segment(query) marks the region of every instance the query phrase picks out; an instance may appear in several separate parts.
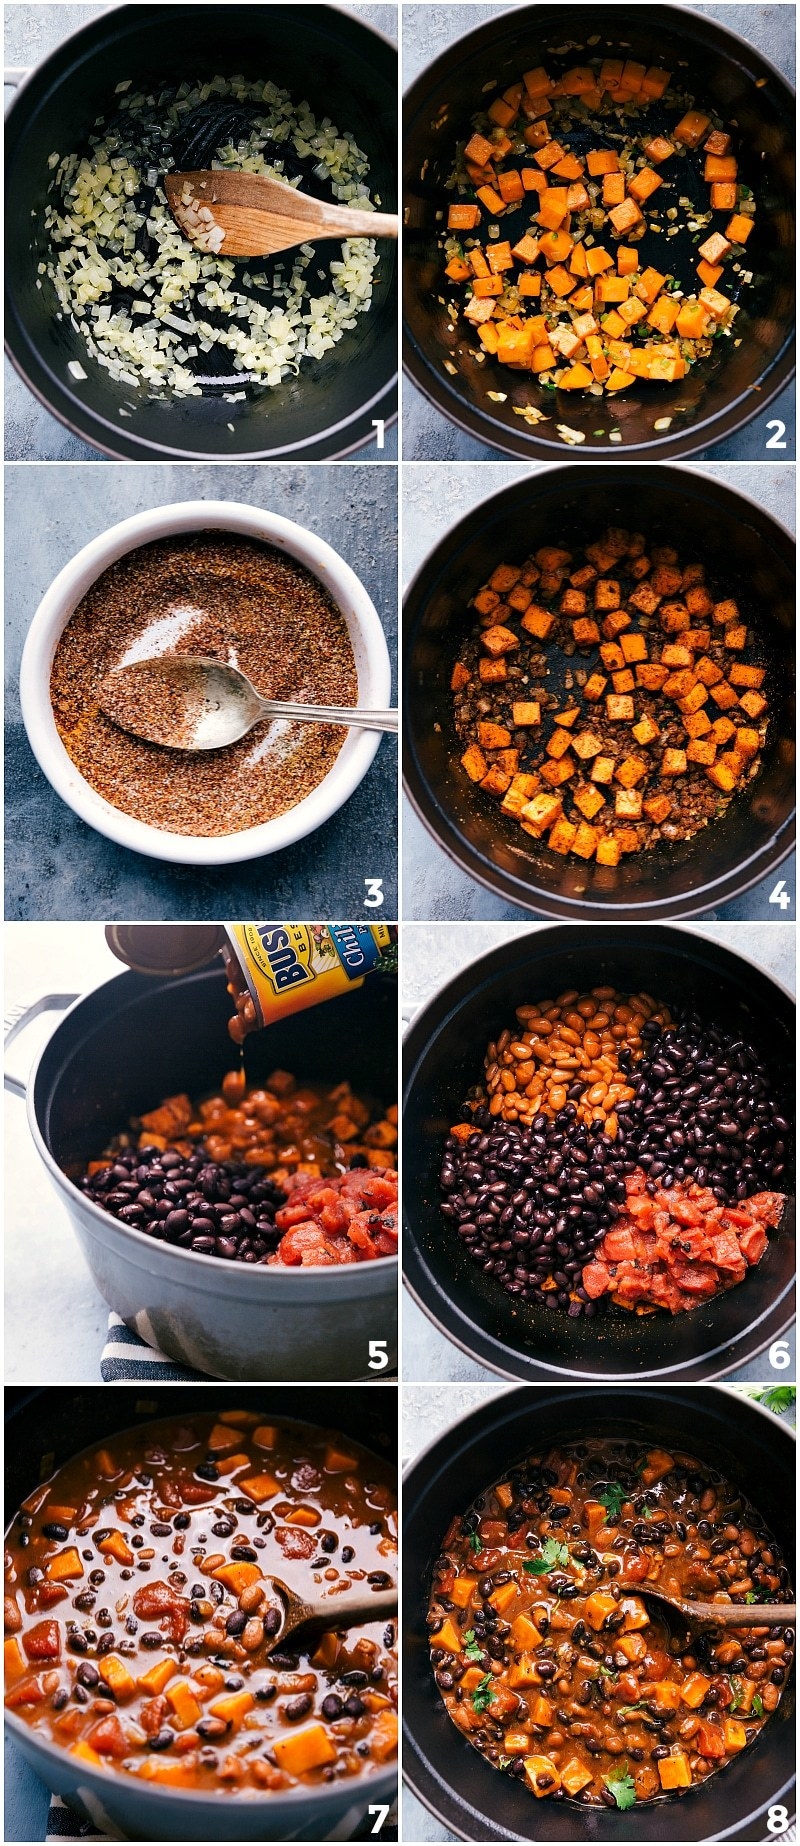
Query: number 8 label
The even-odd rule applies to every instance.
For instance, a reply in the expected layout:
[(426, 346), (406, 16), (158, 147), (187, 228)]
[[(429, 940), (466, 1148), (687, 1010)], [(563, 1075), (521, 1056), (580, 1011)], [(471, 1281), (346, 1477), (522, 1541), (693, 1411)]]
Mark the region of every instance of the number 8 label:
[(768, 1832), (772, 1835), (777, 1835), (785, 1831), (788, 1825), (789, 1816), (786, 1807), (780, 1804), (775, 1804), (769, 1807), (767, 1824)]

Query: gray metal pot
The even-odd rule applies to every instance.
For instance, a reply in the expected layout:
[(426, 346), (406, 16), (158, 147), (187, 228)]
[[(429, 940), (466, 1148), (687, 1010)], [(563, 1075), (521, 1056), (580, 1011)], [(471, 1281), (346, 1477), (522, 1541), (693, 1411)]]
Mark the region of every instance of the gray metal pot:
[[(11, 1711), (5, 1717), (12, 1741), (45, 1784), (113, 1838), (154, 1841), (345, 1841), (369, 1831), (368, 1808), (382, 1803), (387, 1810), (396, 1793), (397, 1767), (391, 1764), (357, 1783), (334, 1783), (259, 1796), (210, 1795), (140, 1783), (131, 1776), (113, 1776), (80, 1762), (42, 1739)], [(6, 1427), (8, 1505), (14, 1510), (39, 1481), (41, 1457), (48, 1455), (48, 1472), (70, 1459), (81, 1448), (155, 1416), (187, 1414), (208, 1406), (208, 1387), (148, 1385), (144, 1410), (141, 1388), (66, 1390), (62, 1388), (11, 1393), (12, 1404)], [(273, 1388), (243, 1394), (243, 1402), (266, 1415), (287, 1416), (341, 1430), (389, 1460), (396, 1456), (396, 1393)]]
[[(214, 1377), (237, 1381), (270, 1379), (308, 1382), (379, 1377), (370, 1343), (384, 1342), (390, 1372), (397, 1364), (397, 1265), (392, 1257), (327, 1269), (292, 1270), (227, 1263), (167, 1246), (112, 1218), (79, 1190), (74, 1180), (129, 1118), (155, 1106), (163, 1096), (188, 1089), (194, 1096), (216, 1089), (231, 1061), (226, 1025), (231, 1009), (223, 971), (216, 967), (164, 981), (129, 973), (117, 976), (82, 999), (48, 994), (14, 1023), (9, 1039), (17, 1036), (36, 1011), (68, 1009), (40, 1054), (26, 1085), (7, 1074), (6, 1085), (27, 1098), (29, 1128), (48, 1176), (66, 1209), (97, 1289), (126, 1323), (177, 1361)], [(347, 1076), (355, 1088), (389, 1102), (396, 1085), (396, 984), (379, 978), (367, 987), (282, 1022), (253, 1037), (247, 1051), (248, 1077), (258, 1083), (277, 1065), (332, 1084)]]

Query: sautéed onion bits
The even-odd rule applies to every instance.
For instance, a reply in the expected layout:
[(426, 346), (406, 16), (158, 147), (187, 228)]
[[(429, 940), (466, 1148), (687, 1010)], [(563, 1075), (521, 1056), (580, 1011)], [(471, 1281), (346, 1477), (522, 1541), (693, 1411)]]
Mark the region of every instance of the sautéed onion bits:
[[(378, 253), (374, 241), (364, 237), (318, 248), (307, 244), (276, 259), (235, 263), (214, 251), (198, 251), (187, 242), (168, 208), (162, 174), (183, 165), (183, 145), (194, 132), (206, 134), (202, 164), (283, 178), (342, 205), (370, 211), (367, 159), (350, 134), (339, 130), (327, 115), (318, 122), (305, 100), (298, 103), (274, 83), (216, 76), (202, 85), (167, 86), (147, 96), (120, 82), (112, 105), (79, 150), (49, 156), (53, 174), (43, 221), (50, 247), (38, 266), (38, 287), (53, 286), (60, 309), (83, 337), (89, 357), (119, 383), (150, 397), (197, 397), (222, 391), (230, 403), (246, 397), (249, 387), (272, 388), (330, 350), (370, 307)], [(213, 120), (219, 119), (219, 142), (214, 141)]]

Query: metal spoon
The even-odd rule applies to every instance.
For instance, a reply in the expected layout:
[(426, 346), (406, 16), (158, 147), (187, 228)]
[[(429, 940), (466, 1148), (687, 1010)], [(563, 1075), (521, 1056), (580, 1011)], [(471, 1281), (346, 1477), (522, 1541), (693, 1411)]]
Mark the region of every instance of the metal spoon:
[(706, 1603), (689, 1601), (641, 1583), (626, 1583), (617, 1578), (620, 1589), (627, 1595), (634, 1595), (649, 1605), (656, 1604), (654, 1614), (664, 1620), (671, 1629), (695, 1631), (712, 1627), (720, 1627), (724, 1629), (796, 1625), (797, 1605), (763, 1604)]
[(334, 205), (306, 195), (285, 181), (271, 177), (226, 169), (168, 173), (163, 180), (170, 209), (181, 231), (195, 247), (228, 257), (269, 255), (307, 243), (363, 237), (398, 238), (398, 216)]
[(102, 680), (96, 699), (103, 713), (122, 728), (147, 741), (176, 750), (195, 751), (217, 750), (235, 743), (260, 722), (271, 719), (324, 723), (396, 733), (399, 725), (396, 710), (372, 711), (263, 699), (241, 670), (209, 657), (167, 656), (146, 660), (112, 671)]
[(304, 1600), (279, 1579), (270, 1577), (272, 1588), (277, 1591), (284, 1605), (284, 1623), (277, 1637), (267, 1637), (265, 1645), (268, 1653), (284, 1645), (290, 1636), (295, 1643), (299, 1636), (352, 1627), (364, 1622), (383, 1620), (397, 1611), (398, 1601), (397, 1585), (382, 1591), (359, 1586), (348, 1591), (308, 1601)]

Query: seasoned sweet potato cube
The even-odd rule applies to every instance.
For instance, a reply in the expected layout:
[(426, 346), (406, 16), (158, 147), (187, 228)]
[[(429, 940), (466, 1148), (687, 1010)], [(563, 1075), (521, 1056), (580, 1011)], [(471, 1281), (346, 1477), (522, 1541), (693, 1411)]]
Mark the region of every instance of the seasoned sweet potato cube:
[(603, 619), (603, 634), (609, 639), (614, 639), (627, 628), (631, 626), (632, 618), (622, 609), (609, 612)]
[(586, 860), (594, 855), (600, 835), (596, 829), (585, 822), (579, 825), (571, 850), (573, 854)]
[(644, 799), (643, 804), (643, 812), (656, 824), (660, 824), (667, 819), (672, 810), (672, 803), (666, 795), (655, 795)]
[(735, 732), (735, 747), (737, 752), (749, 758), (757, 754), (761, 746), (761, 737), (757, 730), (746, 727), (738, 727)]
[(647, 645), (644, 635), (634, 633), (622, 635), (620, 644), (624, 659), (628, 664), (646, 661), (647, 657)]
[(636, 665), (635, 674), (637, 685), (649, 691), (657, 691), (661, 689), (668, 676), (668, 668), (661, 663), (653, 662), (649, 662)]
[(655, 612), (661, 600), (661, 595), (655, 591), (650, 583), (641, 583), (628, 599), (629, 605), (644, 614), (651, 615)]
[(571, 739), (567, 731), (562, 728), (558, 728), (552, 733), (545, 746), (546, 752), (549, 757), (557, 760), (564, 756), (571, 746)]
[(606, 578), (599, 578), (596, 582), (594, 588), (594, 606), (597, 611), (604, 612), (618, 609), (620, 604), (620, 586), (618, 581)]
[(533, 605), (526, 612), (521, 621), (521, 626), (538, 639), (543, 641), (548, 639), (556, 622), (556, 616), (543, 608)]
[(574, 706), (553, 714), (554, 723), (566, 729), (572, 729), (579, 714), (579, 706)]
[(741, 618), (738, 606), (734, 599), (728, 598), (713, 604), (712, 614), (714, 624), (718, 626), (726, 626), (736, 622)]
[(683, 604), (675, 601), (662, 605), (659, 619), (664, 630), (669, 633), (679, 633), (689, 629), (691, 617)]
[(632, 734), (640, 745), (646, 746), (658, 739), (660, 734), (657, 724), (648, 715), (644, 715), (632, 728)]
[(596, 622), (589, 618), (582, 616), (572, 622), (572, 628), (574, 639), (579, 647), (587, 649), (600, 642), (600, 632)]
[(498, 593), (485, 585), (473, 599), (473, 605), (481, 615), (489, 615), (497, 606), (500, 600)]
[(702, 627), (688, 629), (682, 632), (682, 644), (696, 654), (702, 654), (710, 644), (711, 632), (708, 627)]
[(754, 219), (744, 214), (734, 213), (725, 229), (725, 236), (732, 245), (744, 245), (753, 229)]
[(563, 592), (560, 601), (559, 608), (561, 613), (571, 617), (579, 617), (586, 614), (587, 600), (585, 592), (574, 588), (569, 588)]
[(599, 839), (596, 850), (596, 860), (597, 864), (614, 867), (619, 864), (622, 850), (618, 839), (613, 835), (605, 835)]
[(489, 579), (489, 587), (501, 595), (505, 594), (509, 590), (519, 581), (522, 573), (518, 567), (500, 563), (495, 569)]
[(695, 682), (687, 693), (678, 700), (679, 708), (684, 717), (689, 716), (701, 709), (708, 699), (708, 689), (699, 682)]
[(698, 111), (690, 110), (681, 119), (672, 131), (674, 138), (687, 147), (694, 148), (699, 146), (706, 132), (711, 127), (710, 118)]
[(598, 755), (594, 760), (590, 773), (591, 780), (604, 786), (609, 785), (612, 781), (616, 764), (616, 759), (608, 755)]
[(741, 707), (751, 719), (755, 720), (764, 714), (767, 702), (761, 694), (747, 690), (742, 696), (739, 702)]
[(451, 675), (450, 687), (452, 691), (456, 692), (462, 690), (470, 681), (470, 673), (466, 666), (460, 662), (456, 662)]
[(601, 644), (600, 653), (604, 665), (610, 671), (622, 670), (625, 665), (625, 658), (620, 644), (612, 641)]
[(558, 794), (538, 793), (522, 808), (522, 816), (532, 831), (541, 835), (553, 825), (562, 813), (562, 799)]
[(515, 727), (521, 727), (538, 725), (541, 720), (541, 707), (539, 701), (519, 701), (513, 703), (512, 716)]
[(539, 773), (542, 780), (546, 782), (551, 788), (556, 788), (562, 785), (576, 773), (576, 766), (572, 757), (568, 756), (558, 760), (548, 759), (543, 765)]
[(730, 793), (735, 789), (737, 777), (728, 763), (721, 760), (709, 766), (706, 771), (708, 777), (723, 793)]
[(556, 824), (549, 833), (547, 843), (551, 849), (563, 856), (569, 853), (577, 836), (578, 828), (573, 824), (562, 818)]
[(710, 688), (724, 680), (724, 672), (710, 656), (702, 656), (695, 664), (695, 677), (701, 683)]
[(621, 722), (632, 721), (634, 717), (634, 701), (631, 695), (608, 695), (605, 700), (606, 714), (609, 722)]
[(506, 727), (491, 721), (478, 721), (478, 742), (483, 750), (499, 750), (511, 744), (511, 733)]
[(739, 651), (745, 648), (747, 641), (747, 628), (745, 624), (738, 624), (726, 628), (724, 634), (725, 645), (733, 651)]
[(640, 204), (644, 203), (663, 183), (662, 179), (652, 168), (645, 166), (636, 173), (633, 178), (628, 180), (628, 191), (630, 196)]
[(589, 731), (583, 731), (575, 735), (571, 740), (575, 754), (582, 760), (587, 761), (596, 756), (602, 751), (602, 741), (596, 734)]
[(511, 776), (501, 768), (497, 762), (491, 764), (486, 776), (481, 780), (480, 787), (488, 793), (500, 797), (504, 795), (510, 786)]
[(586, 702), (595, 703), (601, 699), (608, 681), (606, 676), (596, 673), (590, 676), (583, 689), (583, 695)]
[(683, 725), (687, 735), (694, 738), (705, 735), (712, 727), (710, 718), (703, 707), (696, 711), (683, 716)]
[(592, 821), (605, 803), (605, 798), (596, 787), (586, 786), (575, 792), (573, 799), (576, 806), (588, 821)]
[(675, 748), (664, 751), (661, 762), (661, 775), (666, 776), (676, 776), (686, 773), (687, 760), (685, 751)]
[(642, 797), (638, 790), (622, 788), (615, 792), (615, 811), (618, 818), (629, 820), (635, 820), (641, 818), (642, 810)]
[(664, 682), (663, 691), (666, 696), (676, 699), (682, 699), (687, 697), (695, 683), (695, 676), (691, 668), (684, 668), (670, 674)]
[(765, 677), (765, 669), (740, 663), (736, 663), (731, 666), (729, 673), (730, 686), (741, 687), (752, 690), (760, 690)]
[(480, 639), (481, 646), (485, 652), (494, 657), (504, 655), (519, 648), (519, 639), (513, 631), (501, 624), (496, 624), (482, 632)]
[(658, 166), (670, 158), (674, 156), (675, 150), (672, 142), (657, 134), (643, 143), (643, 150), (649, 160)]
[(488, 770), (487, 760), (482, 750), (475, 744), (470, 744), (461, 757), (461, 763), (470, 779), (475, 783), (481, 782)]
[(692, 738), (686, 749), (687, 762), (695, 762), (707, 766), (714, 762), (717, 751), (717, 745), (711, 740), (700, 738)]
[(718, 232), (714, 232), (699, 248), (699, 255), (712, 265), (716, 265), (731, 250), (731, 245), (727, 238)]
[(711, 688), (710, 695), (712, 700), (721, 711), (726, 711), (738, 704), (738, 696), (732, 685), (723, 680), (720, 684), (715, 685)]
[(507, 677), (507, 662), (504, 656), (497, 659), (487, 657), (480, 660), (478, 664), (479, 678), (482, 683), (503, 683)]
[(627, 667), (613, 673), (612, 678), (614, 693), (621, 694), (634, 691), (635, 681), (632, 670)]
[(635, 199), (629, 196), (620, 204), (612, 208), (608, 214), (609, 220), (618, 236), (626, 235), (644, 222), (643, 216)]
[(649, 774), (649, 764), (642, 759), (632, 756), (622, 760), (616, 768), (615, 777), (625, 788), (633, 788)]

